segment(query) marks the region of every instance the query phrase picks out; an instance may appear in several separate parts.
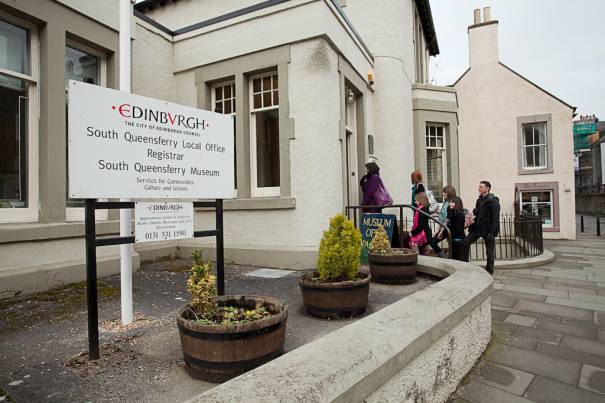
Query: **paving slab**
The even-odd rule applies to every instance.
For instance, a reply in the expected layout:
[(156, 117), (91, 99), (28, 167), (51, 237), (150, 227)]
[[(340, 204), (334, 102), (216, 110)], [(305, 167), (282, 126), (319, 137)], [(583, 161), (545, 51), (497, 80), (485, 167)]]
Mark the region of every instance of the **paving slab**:
[(281, 278), (293, 274), (292, 270), (284, 270), (265, 268), (261, 268), (248, 273), (244, 274), (244, 276), (252, 277), (265, 278)]
[(594, 316), (593, 312), (590, 310), (573, 307), (559, 305), (555, 305), (548, 303), (520, 300), (515, 308), (519, 311), (528, 311), (557, 316), (588, 321), (592, 321)]
[(557, 333), (570, 335), (582, 338), (595, 340), (597, 336), (597, 328), (594, 324), (592, 327), (582, 326), (578, 324), (574, 324), (564, 323), (557, 321), (544, 318), (540, 318), (536, 323), (535, 327), (539, 329), (549, 330)]
[(472, 380), (458, 390), (459, 395), (463, 398), (471, 402), (476, 403), (488, 402), (495, 403), (528, 403), (532, 401), (507, 392), (502, 390), (474, 380)]
[(542, 343), (538, 343), (535, 350), (538, 352), (560, 358), (585, 364), (595, 365), (600, 367), (605, 366), (605, 357), (598, 355), (580, 351), (574, 350), (568, 348)]
[(543, 376), (557, 381), (575, 385), (578, 381), (581, 367), (580, 363), (562, 359), (534, 351), (530, 351), (493, 342), (494, 346), (489, 351), (488, 355), (484, 358), (488, 361), (517, 369), (525, 372)]
[(555, 297), (547, 297), (545, 302), (549, 304), (560, 305), (589, 310), (604, 311), (605, 313), (605, 304), (595, 303), (597, 302), (584, 301), (568, 299), (561, 298)]
[(511, 334), (514, 330), (516, 330), (518, 326), (513, 324), (499, 321), (494, 321), (493, 319), (492, 323), (492, 327), (493, 331), (495, 331), (499, 333)]
[(597, 290), (590, 286), (582, 288), (583, 287), (578, 287), (566, 285), (562, 285), (561, 283), (551, 283), (549, 282), (544, 284), (544, 288), (547, 289), (565, 291), (577, 293), (581, 293), (591, 295), (597, 295)]
[(538, 343), (538, 340), (528, 337), (518, 335), (514, 334), (502, 334), (497, 338), (497, 342), (510, 346), (521, 348), (528, 350), (534, 350)]
[(594, 319), (596, 324), (600, 327), (605, 328), (605, 312), (595, 312)]
[(537, 318), (533, 317), (514, 314), (509, 314), (504, 321), (504, 322), (519, 325), (525, 327), (530, 327), (534, 325), (537, 320)]
[(529, 337), (542, 342), (555, 345), (558, 345), (562, 337), (562, 335), (556, 333), (551, 331), (543, 330), (529, 327), (525, 327), (519, 326), (513, 333), (513, 335), (521, 336), (525, 337)]
[(526, 390), (533, 379), (534, 375), (508, 367), (483, 361), (478, 367), (471, 376), (478, 381), (505, 391), (514, 394), (521, 396)]
[(580, 387), (591, 391), (605, 395), (605, 369), (588, 365), (583, 365), (581, 372), (579, 384)]
[(547, 297), (539, 295), (529, 294), (502, 290), (492, 291), (492, 296), (498, 296), (512, 298), (516, 300), (523, 300), (539, 302), (544, 302)]
[(502, 295), (499, 293), (493, 292), (492, 295), (492, 305), (494, 306), (498, 306), (502, 307), (511, 308), (517, 303), (518, 298), (516, 298), (509, 296)]
[(508, 312), (497, 310), (492, 308), (491, 315), (493, 322), (494, 320), (499, 321), (504, 321), (504, 320), (509, 314)]
[(561, 347), (569, 348), (574, 350), (581, 351), (593, 354), (597, 354), (605, 357), (605, 345), (593, 340), (589, 340), (568, 335), (565, 335), (562, 340), (560, 344)]
[(539, 288), (543, 288), (543, 286), (546, 282), (546, 280), (542, 278), (537, 279), (535, 278), (532, 279), (524, 278), (521, 279), (512, 277), (499, 278), (499, 279), (495, 281), (500, 281), (504, 285), (516, 285), (530, 287)]
[(537, 376), (532, 382), (524, 396), (536, 402), (561, 403), (603, 403), (603, 398), (601, 395), (563, 383)]
[(582, 293), (570, 292), (568, 297), (569, 299), (585, 301), (597, 303), (602, 305), (605, 306), (605, 296), (584, 294)]
[(569, 294), (567, 291), (540, 288), (525, 286), (511, 285), (505, 284), (502, 290), (535, 295), (546, 296), (558, 297), (563, 298), (567, 298)]

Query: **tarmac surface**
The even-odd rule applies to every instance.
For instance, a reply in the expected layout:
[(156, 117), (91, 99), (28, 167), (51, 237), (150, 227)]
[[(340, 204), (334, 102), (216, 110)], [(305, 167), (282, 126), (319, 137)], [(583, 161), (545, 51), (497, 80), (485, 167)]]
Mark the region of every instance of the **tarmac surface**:
[[(187, 276), (188, 260), (171, 260), (144, 265), (133, 277), (135, 323), (126, 329), (120, 324), (119, 276), (102, 279), (99, 285), (100, 301), (99, 305), (101, 360), (91, 362), (87, 360), (87, 322), (85, 284), (81, 283), (34, 295), (0, 301), (0, 401), (33, 402), (47, 401), (51, 402), (170, 401), (183, 401), (217, 385), (193, 379), (184, 371), (176, 321), (176, 311), (190, 299), (185, 287)], [(338, 320), (324, 320), (311, 317), (304, 312), (298, 282), (302, 272), (266, 269), (254, 267), (229, 265), (226, 269), (226, 290), (228, 294), (268, 295), (286, 302), (289, 308), (286, 342), (285, 348), (287, 352), (350, 323), (356, 319)], [(435, 280), (420, 276), (416, 284), (404, 286), (371, 285), (368, 315), (430, 284)]]

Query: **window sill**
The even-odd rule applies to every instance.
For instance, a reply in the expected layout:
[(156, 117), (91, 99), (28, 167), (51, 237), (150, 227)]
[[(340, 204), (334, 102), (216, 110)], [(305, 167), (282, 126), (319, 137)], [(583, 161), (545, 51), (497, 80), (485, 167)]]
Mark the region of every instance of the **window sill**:
[[(62, 223), (22, 223), (0, 224), (0, 244), (7, 243), (47, 240), (67, 238), (80, 237), (84, 236), (84, 222), (64, 222)], [(119, 221), (105, 221), (96, 221), (96, 231), (97, 235), (114, 234), (119, 233)]]
[[(240, 199), (224, 200), (224, 211), (243, 210), (271, 210), (296, 209), (296, 199), (293, 197), (257, 197), (259, 198)], [(212, 210), (213, 209), (199, 208), (196, 211)]]
[(543, 232), (560, 232), (560, 227), (543, 227)]
[(522, 169), (518, 170), (518, 174), (521, 175), (543, 174), (550, 174), (554, 173), (553, 168), (541, 168), (539, 169)]

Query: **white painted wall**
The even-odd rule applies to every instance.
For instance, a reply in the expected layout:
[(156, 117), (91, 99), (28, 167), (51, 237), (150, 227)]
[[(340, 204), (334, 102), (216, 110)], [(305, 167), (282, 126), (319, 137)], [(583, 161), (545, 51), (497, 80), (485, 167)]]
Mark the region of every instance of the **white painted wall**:
[(345, 11), (375, 58), (375, 80), (372, 110), (372, 129), (368, 133), (374, 135), (375, 154), (378, 158), (382, 176), (396, 203), (409, 203), (411, 199), (409, 174), (415, 169), (412, 102), (412, 86), (415, 76), (415, 66), (413, 36), (413, 19), (415, 7), (412, 0), (381, 0), (379, 7), (373, 0), (347, 0)]
[[(499, 64), (492, 50), (477, 50), (472, 47), (494, 45), (497, 23), (476, 28), (471, 28), (471, 70), (456, 84), (459, 106), (459, 122), (461, 196), (466, 206), (475, 206), (478, 181), (489, 180), (492, 184), (493, 193), (499, 197), (503, 212), (513, 213), (514, 191), (515, 183), (540, 182), (559, 182), (559, 208), (560, 232), (544, 232), (544, 238), (556, 238), (575, 239), (575, 213), (572, 124), (572, 109)], [(517, 117), (552, 113), (552, 143), (554, 172), (549, 174), (519, 175), (517, 150), (519, 146), (517, 138)], [(475, 34), (487, 33), (484, 39)]]

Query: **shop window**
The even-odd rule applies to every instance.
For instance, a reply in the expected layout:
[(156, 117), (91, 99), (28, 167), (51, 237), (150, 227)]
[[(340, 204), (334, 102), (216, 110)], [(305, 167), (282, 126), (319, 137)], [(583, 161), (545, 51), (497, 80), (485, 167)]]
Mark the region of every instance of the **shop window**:
[(234, 128), (233, 132), (234, 140), (234, 189), (237, 189), (237, 152), (236, 129), (236, 91), (234, 82), (223, 82), (212, 86), (212, 107), (214, 112), (233, 116)]
[(543, 227), (548, 228), (552, 228), (554, 224), (554, 214), (553, 195), (553, 191), (549, 190), (540, 190), (536, 191), (521, 191), (521, 211), (526, 214), (540, 217), (543, 223)]
[(280, 196), (280, 166), (279, 143), (279, 100), (278, 77), (276, 73), (269, 73), (261, 75), (250, 77), (250, 94), (251, 102), (250, 113), (251, 171), (252, 196), (258, 197)]

